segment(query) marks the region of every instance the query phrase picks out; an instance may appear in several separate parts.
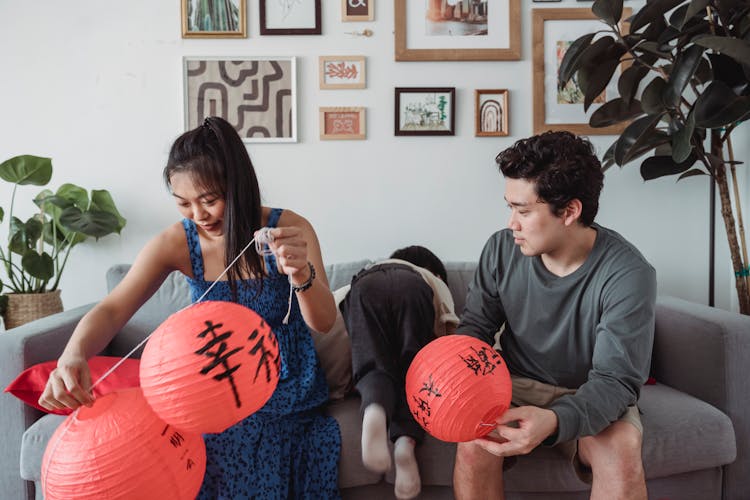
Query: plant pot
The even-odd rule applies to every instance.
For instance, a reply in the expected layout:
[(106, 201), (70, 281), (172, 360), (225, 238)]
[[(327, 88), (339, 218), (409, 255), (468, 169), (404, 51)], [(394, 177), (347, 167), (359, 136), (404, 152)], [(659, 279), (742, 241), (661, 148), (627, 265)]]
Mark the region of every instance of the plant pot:
[(7, 294), (8, 300), (7, 308), (5, 314), (5, 328), (10, 329), (40, 318), (63, 311), (63, 307), (60, 295), (60, 290), (55, 290), (50, 292), (26, 294)]

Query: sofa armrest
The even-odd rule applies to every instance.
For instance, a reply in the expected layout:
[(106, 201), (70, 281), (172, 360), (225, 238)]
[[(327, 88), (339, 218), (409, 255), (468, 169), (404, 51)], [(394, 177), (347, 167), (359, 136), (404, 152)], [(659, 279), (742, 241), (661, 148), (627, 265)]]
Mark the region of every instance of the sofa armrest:
[(750, 394), (748, 387), (746, 367), (750, 365), (750, 317), (671, 297), (658, 297), (656, 313), (656, 327), (653, 356), (653, 374), (658, 382), (687, 393), (711, 404), (729, 416), (734, 427), (737, 444), (737, 460), (725, 470), (725, 499), (739, 498), (750, 489), (750, 476), (746, 473), (750, 468)]
[[(25, 369), (38, 363), (55, 359), (59, 356), (78, 322), (85, 313), (92, 308), (94, 304), (89, 304), (40, 319), (0, 333), (0, 385), (3, 389)], [(20, 457), (21, 439), (25, 429), (44, 414), (23, 403), (9, 393), (3, 392), (0, 395), (0, 421), (3, 427), (0, 437), (0, 482), (3, 486), (2, 498), (15, 499), (27, 498), (27, 484), (20, 476)]]

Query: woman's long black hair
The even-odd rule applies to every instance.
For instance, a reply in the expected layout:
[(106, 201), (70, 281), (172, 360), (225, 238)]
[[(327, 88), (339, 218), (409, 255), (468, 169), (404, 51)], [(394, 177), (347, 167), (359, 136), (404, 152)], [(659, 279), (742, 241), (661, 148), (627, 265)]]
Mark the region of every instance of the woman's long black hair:
[[(225, 253), (225, 267), (236, 258), (261, 226), (262, 213), (259, 186), (255, 171), (245, 145), (232, 125), (220, 117), (208, 117), (200, 126), (183, 134), (177, 138), (171, 148), (163, 176), (166, 185), (171, 189), (171, 178), (175, 173), (186, 172), (204, 190), (221, 194), (225, 201), (224, 223)], [(233, 297), (237, 298), (237, 284), (244, 276), (260, 277), (264, 273), (259, 255), (251, 249), (240, 256), (236, 264), (229, 269), (227, 274)]]

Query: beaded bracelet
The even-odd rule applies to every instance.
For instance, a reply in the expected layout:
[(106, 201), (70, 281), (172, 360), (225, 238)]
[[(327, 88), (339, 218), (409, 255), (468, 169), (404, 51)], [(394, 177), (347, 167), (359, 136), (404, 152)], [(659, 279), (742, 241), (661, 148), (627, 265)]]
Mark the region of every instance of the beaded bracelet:
[(307, 281), (302, 284), (298, 285), (291, 283), (292, 289), (296, 292), (303, 292), (308, 289), (312, 287), (313, 281), (315, 279), (316, 275), (315, 269), (312, 263), (308, 261), (307, 263), (310, 271), (310, 276)]

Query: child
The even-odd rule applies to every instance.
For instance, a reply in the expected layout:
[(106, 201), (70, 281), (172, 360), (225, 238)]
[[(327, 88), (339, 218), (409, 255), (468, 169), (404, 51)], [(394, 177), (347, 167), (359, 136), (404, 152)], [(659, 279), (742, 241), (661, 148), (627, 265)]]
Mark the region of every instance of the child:
[(362, 399), (363, 428), (362, 435), (362, 460), (367, 469), (382, 473), (390, 469), (391, 461), (388, 445), (388, 433), (394, 445), (394, 460), (396, 468), (395, 495), (401, 499), (412, 498), (419, 494), (421, 485), (414, 449), (424, 436), (424, 432), (409, 412), (405, 392), (405, 376), (411, 362), (418, 351), (437, 336), (452, 333), (458, 320), (454, 312), (454, 304), (446, 282), (447, 276), (443, 263), (429, 250), (420, 246), (412, 246), (396, 250), (389, 259), (379, 262), (359, 272), (352, 280), (349, 290), (336, 290), (337, 298), (346, 293), (339, 307), (352, 343), (352, 367), (354, 384)]

